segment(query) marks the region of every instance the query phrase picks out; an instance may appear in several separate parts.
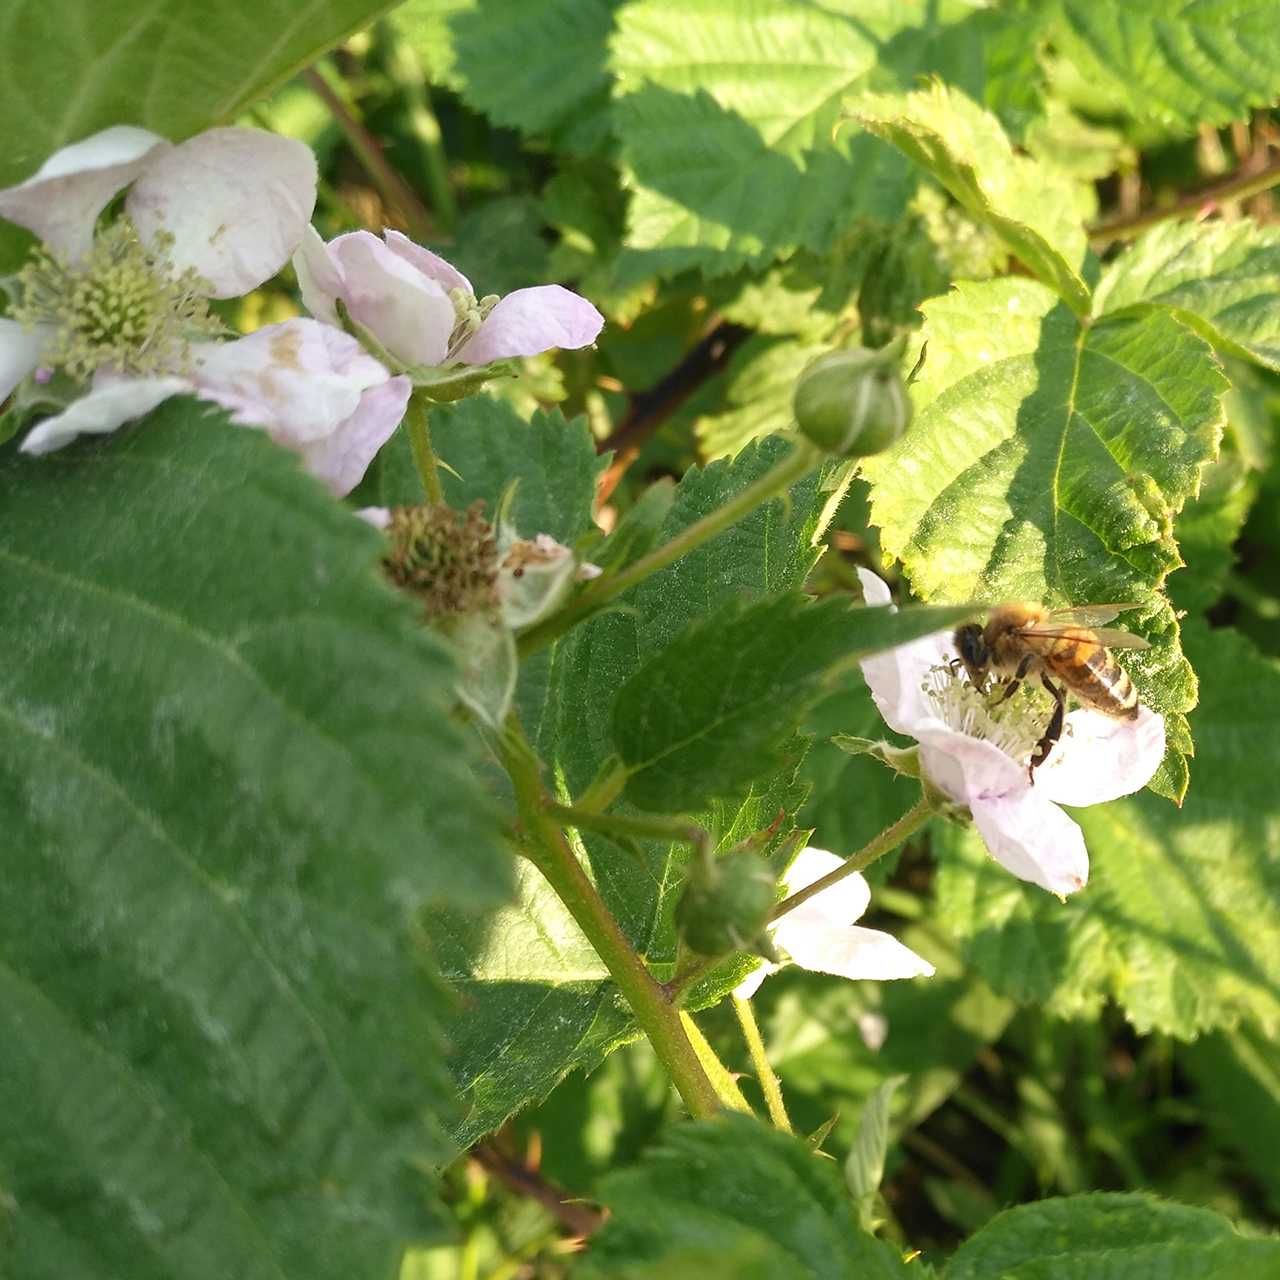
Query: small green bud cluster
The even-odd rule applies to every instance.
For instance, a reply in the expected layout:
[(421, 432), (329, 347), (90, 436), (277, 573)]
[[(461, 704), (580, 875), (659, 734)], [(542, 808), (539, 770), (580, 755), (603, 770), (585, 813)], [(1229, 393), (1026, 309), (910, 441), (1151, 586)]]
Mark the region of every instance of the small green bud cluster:
[(102, 368), (142, 376), (189, 371), (191, 341), (221, 335), (223, 326), (208, 310), (207, 285), (191, 270), (175, 274), (164, 259), (173, 238), (160, 236), (153, 250), (143, 245), (128, 220), (120, 220), (101, 233), (83, 261), (73, 265), (41, 245), (16, 277), (20, 295), (10, 315), (26, 327), (46, 326), (52, 331), (42, 350), (42, 363), (81, 382)]
[(383, 564), (392, 582), (413, 593), (422, 603), (427, 616), (437, 620), (463, 615), (496, 614), (499, 608), (499, 557), (495, 532), (483, 514), (484, 502), (476, 501), (463, 513), (443, 504), (393, 507), (387, 533), (392, 544)]
[(754, 851), (740, 849), (721, 858), (695, 864), (676, 908), (675, 918), (681, 938), (692, 951), (705, 956), (718, 956), (751, 949), (765, 955), (772, 955), (765, 932), (769, 914), (777, 899), (777, 878), (769, 863)]
[(883, 451), (900, 438), (911, 421), (912, 409), (900, 368), (900, 343), (877, 350), (857, 348), (829, 352), (815, 359), (800, 376), (794, 393), (793, 409), (800, 432), (827, 452), (846, 457), (862, 456)]

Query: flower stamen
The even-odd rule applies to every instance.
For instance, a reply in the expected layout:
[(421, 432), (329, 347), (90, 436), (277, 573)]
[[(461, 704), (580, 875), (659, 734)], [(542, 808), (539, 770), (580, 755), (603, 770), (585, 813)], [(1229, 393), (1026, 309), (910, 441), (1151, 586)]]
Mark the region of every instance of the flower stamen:
[(209, 310), (205, 295), (211, 288), (190, 268), (176, 274), (167, 260), (173, 237), (160, 235), (154, 248), (145, 247), (126, 218), (101, 232), (87, 258), (73, 266), (45, 246), (39, 246), (17, 277), (21, 295), (10, 315), (26, 327), (48, 326), (52, 333), (41, 353), (42, 366), (84, 381), (102, 368), (126, 375), (149, 376), (190, 372), (190, 342), (223, 335), (223, 325)]
[(961, 664), (955, 661), (930, 667), (921, 686), (941, 719), (951, 728), (968, 736), (990, 742), (1015, 761), (1026, 764), (1044, 733), (1051, 710), (1051, 702), (1047, 694), (1025, 683), (1009, 698), (1003, 697), (1003, 685), (998, 682), (978, 687), (971, 682)]

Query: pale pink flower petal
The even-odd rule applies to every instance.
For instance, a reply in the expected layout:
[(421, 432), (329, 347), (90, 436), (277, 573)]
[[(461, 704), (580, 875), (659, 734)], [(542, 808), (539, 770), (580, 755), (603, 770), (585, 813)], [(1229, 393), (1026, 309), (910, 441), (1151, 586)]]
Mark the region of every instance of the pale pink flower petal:
[(1082, 889), (1088, 880), (1089, 864), (1082, 832), (1076, 823), (1046, 797), (1029, 787), (1009, 795), (975, 799), (969, 803), (975, 825), (992, 856), (1012, 874), (1060, 896), (1065, 896)]
[(295, 319), (262, 328), (244, 338), (225, 343), (198, 344), (193, 350), (196, 360), (195, 382), (202, 397), (222, 405), (239, 423), (265, 427), (277, 442), (297, 449), (326, 439), (357, 412), (363, 392), (388, 381), (390, 374), (349, 335), (315, 320)]
[[(871, 694), (887, 725), (899, 733), (915, 736), (915, 728), (926, 720), (941, 724), (923, 687), (928, 672), (951, 657), (950, 632), (940, 632), (866, 658), (860, 664)], [(866, 569), (858, 568), (857, 573), (863, 589), (865, 603), (869, 606), (891, 605), (892, 599), (888, 587), (878, 576)]]
[(1165, 728), (1163, 716), (1142, 705), (1134, 720), (1118, 720), (1086, 708), (1068, 713), (1065, 734), (1048, 758), (1036, 771), (1036, 789), (1056, 803), (1074, 806), (1086, 806), (1112, 800), (1140, 790), (1150, 780), (1165, 755)]
[(125, 423), (149, 413), (166, 399), (179, 394), (194, 394), (194, 389), (188, 379), (177, 377), (114, 379), (100, 383), (62, 412), (39, 423), (23, 440), (20, 451), (35, 455), (44, 454), (63, 447), (81, 434), (104, 434), (112, 432)]
[(469, 280), (446, 260), (416, 243), (401, 233), (392, 229), (384, 229), (384, 240), (387, 247), (414, 267), (423, 275), (441, 285), (446, 292), (459, 288), (469, 294), (474, 294), (474, 290)]
[(921, 764), (928, 779), (955, 802), (967, 805), (977, 798), (1008, 794), (1029, 786), (1026, 764), (1015, 760), (993, 743), (952, 729), (934, 718), (915, 729), (920, 746)]
[(36, 369), (39, 363), (39, 355), (47, 339), (47, 330), (42, 327), (30, 331), (12, 319), (0, 318), (0, 402), (4, 401), (19, 383)]
[[(791, 927), (796, 921), (846, 925), (860, 918), (870, 904), (870, 889), (863, 874), (854, 872), (781, 917), (777, 928)], [(784, 883), (788, 895), (801, 891), (843, 865), (845, 860), (828, 851), (812, 846), (802, 849), (785, 872)]]
[(311, 149), (300, 142), (260, 130), (231, 127), (207, 130), (150, 162), (129, 191), (125, 207), (144, 241), (150, 242), (163, 230), (174, 237), (168, 253), (176, 270), (192, 269), (210, 285), (213, 298), (230, 298), (246, 293), (270, 279), (288, 262), (309, 223), (316, 197), (316, 162)]
[(456, 317), (453, 303), (442, 285), (427, 276), (369, 232), (358, 232), (338, 237), (327, 246), (342, 273), (345, 301), (352, 318), (368, 329), (390, 354), (408, 364), (439, 365), (445, 360)]
[(408, 377), (400, 376), (364, 392), (354, 413), (342, 423), (325, 439), (302, 446), (300, 451), (307, 471), (326, 484), (337, 497), (345, 496), (360, 482), (374, 457), (402, 420), (413, 386)]
[(334, 260), (327, 245), (309, 223), (292, 260), (303, 304), (315, 319), (340, 327), (341, 320), (334, 301), (340, 298), (345, 301), (345, 285), (340, 267)]
[(502, 298), (485, 319), (476, 334), (455, 353), (462, 363), (477, 365), (504, 358), (533, 355), (555, 348), (574, 349), (594, 343), (604, 323), (603, 316), (591, 303), (561, 286), (551, 285), (518, 290)]
[(34, 232), (47, 246), (75, 262), (91, 249), (96, 218), (111, 199), (169, 148), (167, 141), (145, 129), (123, 125), (111, 127), (54, 153), (30, 179), (0, 192), (0, 215)]

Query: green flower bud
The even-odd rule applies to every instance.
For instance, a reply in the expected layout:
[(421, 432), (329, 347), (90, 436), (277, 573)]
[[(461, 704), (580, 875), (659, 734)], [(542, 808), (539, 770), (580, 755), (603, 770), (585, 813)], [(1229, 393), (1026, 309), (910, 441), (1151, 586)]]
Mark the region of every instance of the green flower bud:
[(687, 882), (675, 912), (676, 923), (681, 937), (690, 949), (704, 956), (720, 956), (736, 951), (759, 949), (761, 943), (767, 944), (764, 933), (769, 914), (777, 899), (775, 874), (762, 856), (743, 849), (712, 862), (707, 870), (696, 868)]
[(912, 408), (900, 370), (900, 344), (876, 350), (859, 348), (831, 351), (815, 359), (798, 378), (792, 407), (800, 430), (812, 442), (828, 452), (844, 457), (862, 456), (883, 451), (900, 438), (911, 420)]

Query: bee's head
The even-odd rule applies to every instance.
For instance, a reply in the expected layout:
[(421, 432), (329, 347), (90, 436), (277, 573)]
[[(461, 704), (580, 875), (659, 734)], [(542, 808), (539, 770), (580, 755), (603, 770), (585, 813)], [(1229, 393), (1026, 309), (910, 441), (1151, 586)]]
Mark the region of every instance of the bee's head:
[(979, 624), (971, 623), (959, 627), (954, 634), (954, 643), (959, 658), (966, 670), (973, 685), (981, 690), (985, 682), (992, 658), (991, 650), (985, 639), (983, 627)]

